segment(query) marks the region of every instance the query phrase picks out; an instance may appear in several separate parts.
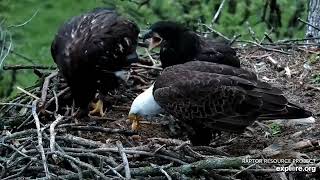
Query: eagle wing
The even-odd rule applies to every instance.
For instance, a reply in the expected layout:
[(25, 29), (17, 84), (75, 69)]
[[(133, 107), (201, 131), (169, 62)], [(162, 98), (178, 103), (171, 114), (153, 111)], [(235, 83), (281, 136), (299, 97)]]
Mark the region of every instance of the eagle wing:
[(90, 100), (91, 100), (98, 89), (103, 92), (107, 92), (118, 86), (117, 82), (117, 78), (114, 74), (114, 71), (122, 70), (123, 67), (129, 65), (126, 56), (135, 52), (139, 30), (138, 26), (129, 20), (118, 15), (114, 10), (103, 8), (99, 8), (90, 12), (74, 17), (62, 25), (55, 37), (51, 46), (51, 53), (53, 58), (59, 69), (66, 79), (71, 89), (75, 102), (76, 106), (80, 106), (82, 109), (86, 109)]
[(260, 114), (283, 112), (288, 102), (279, 89), (270, 86), (269, 84), (258, 81), (255, 74), (246, 70), (213, 63), (195, 61), (167, 68), (157, 80), (154, 86), (154, 97), (161, 107), (174, 116), (188, 124), (196, 124), (201, 123), (202, 126), (207, 126), (211, 128), (238, 131), (251, 124)]
[(137, 39), (139, 32), (138, 26), (133, 22), (120, 16), (113, 10), (102, 8), (98, 8), (93, 11), (73, 18), (61, 26), (51, 46), (51, 52), (54, 59), (57, 64), (65, 64), (69, 67), (74, 65), (74, 61), (73, 64), (66, 64), (66, 62), (60, 62), (64, 61), (65, 57), (69, 57), (73, 59), (81, 59), (81, 62), (75, 62), (77, 63), (82, 63), (86, 65), (91, 64), (97, 65), (102, 69), (117, 70), (124, 66), (126, 55), (135, 50), (137, 43)]

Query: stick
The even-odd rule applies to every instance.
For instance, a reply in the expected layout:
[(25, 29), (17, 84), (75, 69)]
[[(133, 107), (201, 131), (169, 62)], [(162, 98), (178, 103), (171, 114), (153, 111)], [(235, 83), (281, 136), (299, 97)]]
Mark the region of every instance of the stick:
[(124, 177), (113, 168), (109, 165), (106, 166), (116, 175), (120, 178), (122, 179), (126, 179)]
[[(137, 150), (128, 149), (124, 149), (124, 152), (127, 154), (133, 154), (149, 156), (153, 156), (161, 158), (168, 160), (173, 161), (177, 163), (185, 165), (185, 164), (189, 164), (181, 160), (174, 157), (169, 156), (160, 154), (155, 154), (152, 152), (143, 151)], [(113, 152), (118, 152), (118, 149), (116, 148), (106, 148), (102, 147), (104, 148), (89, 149), (71, 148), (62, 148), (66, 151), (77, 152), (89, 152), (96, 153)]]
[[(208, 170), (208, 171), (216, 169), (231, 168), (238, 168), (246, 164), (241, 161), (245, 158), (249, 158), (247, 157), (242, 157), (222, 158), (209, 158), (205, 160), (201, 160), (193, 163), (184, 165), (177, 167), (173, 167), (166, 169), (167, 173), (172, 176), (178, 173), (181, 175), (181, 174), (190, 175), (196, 172), (201, 172), (201, 170)], [(148, 167), (141, 167), (139, 168), (135, 168), (131, 169), (131, 172), (133, 176), (144, 176), (148, 175), (150, 176), (162, 174), (161, 173), (158, 168)]]
[(3, 69), (6, 70), (17, 70), (32, 69), (30, 70), (39, 69), (54, 70), (57, 68), (55, 66), (51, 66), (37, 65), (4, 65)]
[(131, 64), (131, 66), (140, 67), (148, 69), (162, 70), (163, 70), (163, 68), (155, 66), (150, 66), (139, 64), (133, 63), (135, 64)]
[(30, 160), (27, 164), (28, 165), (26, 165), (17, 173), (2, 179), (3, 180), (15, 179), (21, 176), (28, 168), (32, 163), (34, 161)]
[(66, 125), (61, 125), (61, 127), (70, 127), (71, 129), (87, 131), (99, 132), (108, 133), (119, 133), (127, 135), (135, 135), (138, 133), (130, 130), (120, 129), (109, 128), (105, 128), (96, 126), (84, 126), (73, 124), (64, 124)]
[(151, 55), (149, 52), (150, 51), (146, 48), (145, 47), (145, 51), (147, 55), (152, 62), (152, 65), (155, 66), (156, 62), (156, 61)]
[(205, 32), (208, 33), (214, 33), (223, 38), (229, 42), (230, 42), (230, 39), (224, 35), (213, 28), (205, 24), (201, 23), (201, 25), (207, 28), (207, 30), (208, 28), (210, 32)]
[(171, 176), (165, 171), (162, 167), (155, 164), (151, 164), (153, 163), (149, 164), (152, 166), (150, 167), (156, 168), (160, 170), (160, 172), (164, 174), (168, 180), (172, 180)]
[(40, 98), (27, 91), (22, 88), (18, 86), (16, 88), (27, 95), (34, 98), (34, 99), (39, 100)]
[(5, 142), (11, 140), (17, 139), (25, 136), (29, 136), (29, 137), (33, 135), (34, 134), (36, 134), (37, 130), (35, 129), (28, 129), (28, 130), (16, 132), (6, 136), (2, 138), (1, 139), (2, 142)]
[(44, 82), (43, 84), (41, 98), (41, 103), (44, 105), (46, 101), (48, 87), (51, 79), (57, 75), (59, 73), (56, 71), (50, 74), (50, 75), (46, 77)]
[(56, 98), (58, 98), (64, 94), (71, 89), (69, 88), (71, 87), (66, 87), (66, 88), (62, 90), (48, 101), (47, 102), (45, 106), (45, 109), (47, 109), (53, 101), (57, 101)]
[(319, 31), (320, 31), (320, 28), (317, 27), (308, 22), (305, 21), (300, 18), (298, 18), (299, 21), (310, 26), (311, 27)]
[(37, 111), (37, 106), (38, 100), (34, 100), (32, 104), (32, 114), (34, 118), (36, 125), (38, 137), (38, 147), (41, 154), (42, 162), (44, 167), (45, 173), (47, 178), (50, 178), (50, 176), (47, 163), (46, 160), (44, 149), (42, 143), (42, 134), (40, 125), (40, 121), (37, 114), (36, 109)]
[(257, 44), (259, 43), (252, 41), (243, 40), (239, 41), (236, 42), (244, 42), (253, 44), (265, 50), (269, 51), (273, 51), (289, 55), (290, 55), (292, 54), (278, 49), (277, 49), (265, 47), (260, 44)]
[(0, 103), (0, 105), (8, 105), (17, 106), (29, 108), (33, 108), (32, 107), (31, 105), (16, 103)]
[(29, 23), (29, 21), (30, 23), (32, 19), (38, 14), (39, 10), (38, 8), (34, 13), (29, 19), (22, 23), (21, 24), (13, 25), (8, 26), (8, 28), (13, 28), (14, 26), (14, 28), (23, 26)]
[(103, 179), (105, 180), (109, 180), (110, 179), (97, 169), (91, 165), (87, 163), (81, 161), (73, 157), (62, 153), (57, 151), (56, 151), (53, 153), (59, 156), (72, 161), (79, 165), (88, 169), (92, 171)]
[(125, 175), (127, 180), (130, 180), (131, 178), (131, 176), (129, 164), (127, 157), (124, 151), (122, 143), (120, 141), (116, 141), (116, 144), (118, 148), (118, 150), (122, 158), (124, 167), (125, 169)]
[(49, 128), (50, 134), (50, 148), (51, 152), (54, 152), (55, 150), (55, 137), (56, 133), (54, 129), (59, 122), (63, 119), (63, 116), (59, 115), (55, 118), (57, 119), (50, 125), (50, 130)]
[(221, 12), (222, 9), (225, 3), (225, 0), (223, 0), (220, 5), (212, 20), (211, 23), (212, 26), (216, 21)]

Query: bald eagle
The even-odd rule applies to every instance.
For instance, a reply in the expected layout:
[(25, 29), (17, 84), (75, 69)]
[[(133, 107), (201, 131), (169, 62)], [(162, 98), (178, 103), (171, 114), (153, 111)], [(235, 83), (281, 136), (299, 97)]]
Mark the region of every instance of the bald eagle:
[(224, 42), (219, 42), (209, 38), (205, 38), (198, 35), (194, 32), (190, 30), (182, 25), (178, 23), (170, 21), (159, 21), (151, 26), (149, 30), (143, 35), (143, 40), (150, 39), (149, 48), (150, 49), (160, 46), (160, 59), (163, 68), (177, 64), (181, 64), (190, 61), (205, 61), (228, 65), (236, 67), (240, 67), (240, 61), (236, 55), (236, 51)]
[(192, 61), (182, 64), (173, 66), (166, 68), (151, 87), (141, 94), (133, 101), (129, 114), (129, 119), (133, 120), (133, 128), (137, 128), (137, 124), (140, 119), (151, 117), (163, 111), (167, 112), (175, 117), (186, 131), (190, 140), (193, 145), (208, 145), (212, 137), (212, 131), (218, 131), (241, 132), (248, 126), (252, 124), (255, 120), (274, 119), (278, 118), (291, 119), (310, 117), (311, 113), (293, 104), (288, 102), (283, 93), (280, 89), (273, 87), (269, 84), (258, 80), (256, 74), (247, 70), (230, 66), (201, 61)]
[[(80, 117), (86, 116), (89, 111), (88, 107), (90, 102), (94, 97), (97, 92), (102, 93), (106, 93), (118, 86), (119, 79), (125, 67), (138, 60), (136, 52), (137, 40), (139, 32), (138, 26), (133, 22), (125, 18), (118, 15), (114, 10), (103, 8), (97, 8), (90, 12), (74, 17), (62, 25), (55, 36), (51, 46), (51, 54), (60, 71), (63, 75), (71, 89), (75, 105), (79, 110), (76, 115)], [(89, 113), (99, 113), (103, 116), (103, 104), (100, 99), (96, 104), (95, 108)]]

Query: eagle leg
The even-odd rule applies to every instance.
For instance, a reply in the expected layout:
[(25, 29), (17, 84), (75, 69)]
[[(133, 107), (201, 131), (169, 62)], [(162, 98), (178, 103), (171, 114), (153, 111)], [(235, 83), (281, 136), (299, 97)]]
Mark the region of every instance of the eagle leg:
[(103, 106), (103, 101), (99, 99), (96, 103), (93, 103), (93, 111), (92, 109), (89, 113), (90, 115), (99, 114), (102, 118), (105, 114), (103, 110), (103, 108), (104, 104)]

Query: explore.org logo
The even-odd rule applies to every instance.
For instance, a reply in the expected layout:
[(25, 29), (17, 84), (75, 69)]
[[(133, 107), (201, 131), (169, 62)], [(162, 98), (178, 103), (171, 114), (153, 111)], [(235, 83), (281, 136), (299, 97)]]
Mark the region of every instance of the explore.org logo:
[(316, 164), (316, 160), (314, 159), (258, 159), (248, 158), (244, 158), (243, 160), (242, 158), (242, 163), (255, 164), (274, 164), (275, 166), (275, 170), (281, 172), (316, 172), (317, 168), (317, 167), (313, 166)]

